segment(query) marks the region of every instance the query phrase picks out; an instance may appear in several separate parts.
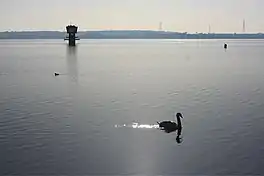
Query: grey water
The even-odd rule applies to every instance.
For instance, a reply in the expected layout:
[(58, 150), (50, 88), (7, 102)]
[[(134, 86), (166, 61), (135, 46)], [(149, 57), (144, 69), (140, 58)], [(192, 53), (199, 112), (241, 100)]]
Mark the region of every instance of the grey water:
[[(0, 175), (190, 175), (264, 175), (264, 169), (264, 52), (264, 40), (81, 40), (75, 48), (70, 48), (61, 40), (0, 40)], [(181, 143), (176, 143), (176, 133), (165, 133), (157, 128), (157, 121), (173, 120), (176, 112), (183, 113)], [(223, 49), (223, 43), (228, 43), (228, 50)], [(61, 73), (55, 77), (54, 72)]]

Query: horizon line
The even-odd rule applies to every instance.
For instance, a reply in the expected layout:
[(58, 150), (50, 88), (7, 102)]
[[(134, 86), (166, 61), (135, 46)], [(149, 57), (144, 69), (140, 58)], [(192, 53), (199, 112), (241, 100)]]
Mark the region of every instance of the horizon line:
[[(177, 33), (185, 34), (183, 33), (190, 34), (264, 34), (264, 32), (209, 32), (211, 33), (205, 32), (185, 32), (175, 31), (165, 30), (159, 31), (161, 30), (142, 29), (104, 29), (100, 30), (82, 30), (78, 31), (78, 33), (87, 32), (99, 32), (116, 31), (134, 31), (157, 32)], [(2, 30), (4, 31), (0, 31), (0, 33), (11, 32), (9, 33), (16, 32), (50, 32), (55, 32), (66, 33), (66, 31), (60, 30)]]

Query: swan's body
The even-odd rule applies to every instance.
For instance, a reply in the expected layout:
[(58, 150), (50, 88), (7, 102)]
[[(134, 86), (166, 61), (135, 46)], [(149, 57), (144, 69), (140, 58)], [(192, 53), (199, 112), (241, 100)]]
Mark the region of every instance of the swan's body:
[(184, 118), (183, 117), (181, 113), (177, 113), (176, 116), (177, 123), (172, 121), (168, 121), (156, 122), (159, 124), (159, 128), (162, 130), (163, 130), (168, 133), (173, 132), (177, 130), (181, 130), (182, 129), (181, 120), (180, 118)]

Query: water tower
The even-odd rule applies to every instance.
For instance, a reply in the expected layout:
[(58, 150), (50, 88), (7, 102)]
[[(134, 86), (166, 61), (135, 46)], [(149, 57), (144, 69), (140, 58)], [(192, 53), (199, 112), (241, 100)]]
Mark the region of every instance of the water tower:
[(67, 27), (66, 25), (67, 35), (64, 40), (69, 40), (69, 46), (75, 46), (76, 44), (76, 40), (80, 40), (79, 39), (76, 35), (78, 28), (77, 26), (73, 25), (68, 25)]

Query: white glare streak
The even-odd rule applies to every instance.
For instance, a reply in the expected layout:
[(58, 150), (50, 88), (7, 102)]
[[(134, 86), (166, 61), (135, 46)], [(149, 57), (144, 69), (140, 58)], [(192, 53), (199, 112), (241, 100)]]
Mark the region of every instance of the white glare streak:
[(115, 128), (126, 127), (136, 129), (155, 129), (160, 127), (158, 125), (148, 124), (144, 124), (134, 123), (131, 125), (126, 124), (120, 125), (115, 125)]

